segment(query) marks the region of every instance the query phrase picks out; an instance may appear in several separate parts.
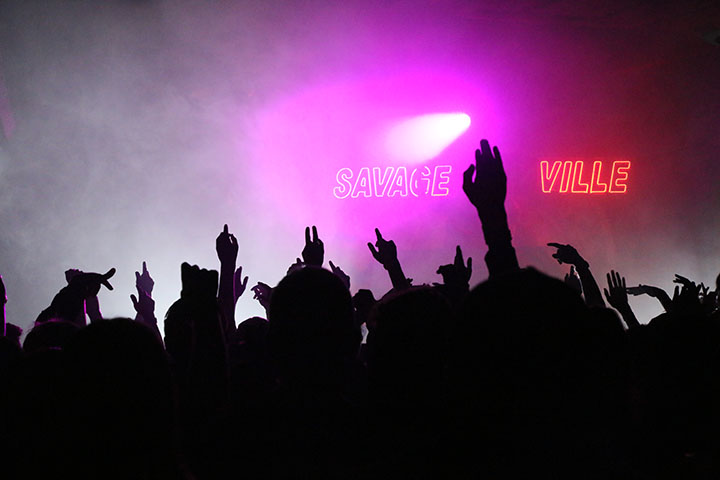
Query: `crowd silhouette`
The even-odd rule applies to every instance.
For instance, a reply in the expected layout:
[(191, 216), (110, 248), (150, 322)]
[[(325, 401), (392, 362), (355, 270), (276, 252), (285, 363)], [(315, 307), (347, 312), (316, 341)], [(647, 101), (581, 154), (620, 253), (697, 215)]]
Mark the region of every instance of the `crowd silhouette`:
[[(21, 344), (21, 330), (5, 320), (6, 291), (0, 277), (2, 333), (0, 340), (0, 430), (3, 478), (160, 479), (297, 478), (373, 479), (377, 478), (708, 479), (720, 476), (720, 322), (718, 276), (714, 290), (678, 275), (673, 296), (652, 285), (627, 286), (621, 274), (611, 270), (602, 291), (583, 256), (572, 246), (551, 241), (549, 254), (570, 269), (563, 281), (518, 264), (505, 207), (507, 182), (499, 149), (482, 140), (473, 164), (464, 172), (463, 191), (477, 212), (487, 248), (488, 279), (471, 287), (472, 262), (457, 245), (453, 262), (437, 268), (443, 282), (415, 286), (402, 270), (396, 245), (377, 229), (369, 253), (387, 272), (393, 288), (378, 299), (364, 288), (351, 295), (350, 277), (331, 261), (325, 269), (324, 246), (315, 226), (306, 229), (303, 252), (276, 287), (258, 281), (250, 290), (266, 311), (266, 318), (235, 319), (235, 304), (249, 286), (238, 263), (238, 242), (226, 225), (215, 241), (220, 271), (181, 264), (182, 293), (164, 316), (164, 339), (160, 333), (152, 294), (154, 282), (145, 262), (136, 274), (135, 318), (102, 319), (97, 298), (100, 288), (112, 289), (113, 268), (104, 274), (67, 270), (66, 283), (39, 316)], [(631, 309), (628, 294), (657, 297), (665, 313), (641, 324)], [(362, 325), (368, 329), (367, 342), (362, 344)]]

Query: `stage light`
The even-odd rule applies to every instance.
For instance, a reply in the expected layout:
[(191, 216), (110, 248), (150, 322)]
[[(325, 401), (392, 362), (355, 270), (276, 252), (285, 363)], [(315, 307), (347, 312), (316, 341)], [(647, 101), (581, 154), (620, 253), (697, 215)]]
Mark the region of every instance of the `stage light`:
[(471, 121), (469, 115), (462, 113), (435, 113), (417, 116), (406, 119), (392, 126), (387, 133), (385, 144), (386, 153), (392, 158), (399, 161), (417, 163), (429, 160), (437, 156), (470, 127)]

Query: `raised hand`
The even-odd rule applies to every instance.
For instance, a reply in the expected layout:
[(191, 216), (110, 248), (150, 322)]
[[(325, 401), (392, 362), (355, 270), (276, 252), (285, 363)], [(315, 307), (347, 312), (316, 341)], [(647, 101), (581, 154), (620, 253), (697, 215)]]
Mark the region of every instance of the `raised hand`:
[(242, 295), (246, 289), (249, 280), (249, 276), (242, 277), (242, 266), (239, 266), (234, 273), (234, 300), (235, 304)]
[(152, 291), (154, 287), (154, 281), (150, 275), (145, 261), (142, 262), (142, 273), (135, 271), (137, 296), (131, 294), (131, 299), (137, 314), (135, 320), (148, 326), (160, 337), (157, 327), (157, 320), (154, 313), (155, 303), (152, 298)]
[(565, 284), (582, 295), (582, 285), (574, 266), (575, 265), (571, 265), (570, 272), (564, 276), (564, 280)]
[(222, 232), (218, 236), (216, 240), (216, 251), (221, 264), (226, 263), (234, 263), (236, 261), (238, 252), (238, 243), (234, 235), (229, 233), (227, 224), (225, 224)]
[(504, 206), (507, 192), (507, 180), (499, 150), (494, 146), (491, 152), (489, 142), (484, 138), (480, 144), (480, 149), (475, 150), (475, 165), (470, 165), (463, 174), (463, 189), (470, 202), (476, 207), (482, 218), (482, 213), (490, 209)]
[(695, 289), (696, 287), (696, 283), (687, 278), (678, 274), (675, 274), (675, 277), (672, 282), (680, 285), (685, 289)]
[(1, 274), (0, 277), (0, 305), (5, 305), (7, 302), (6, 288), (3, 281)]
[(146, 263), (147, 262), (143, 261), (142, 266), (142, 273), (135, 271), (136, 281), (136, 289), (144, 291), (147, 295), (151, 296), (154, 286), (154, 281), (150, 275), (147, 269)]
[(201, 269), (196, 265), (190, 265), (185, 261), (181, 266), (181, 274), (182, 286), (181, 297), (186, 298), (192, 298), (204, 300), (215, 299), (218, 287), (218, 272), (214, 270)]
[(393, 240), (388, 241), (383, 238), (381, 233), (378, 228), (375, 228), (376, 238), (375, 246), (370, 242), (367, 244), (374, 258), (387, 270), (398, 264), (397, 248)]
[(238, 243), (234, 235), (229, 232), (228, 225), (225, 224), (222, 231), (218, 236), (216, 240), (216, 252), (220, 261), (219, 285), (217, 283), (217, 298), (221, 310), (224, 323), (223, 329), (226, 334), (226, 338), (230, 338), (230, 336), (235, 329), (235, 324), (234, 317), (236, 301), (235, 294), (235, 274), (238, 251)]
[(341, 280), (348, 290), (350, 290), (350, 277), (339, 267), (335, 265), (330, 260), (329, 264), (332, 272), (334, 274)]
[(628, 294), (636, 296), (643, 295), (647, 295), (654, 298), (660, 298), (663, 294), (668, 295), (662, 288), (654, 286), (639, 284), (638, 286), (632, 287), (627, 287), (626, 290)]
[(619, 311), (627, 307), (629, 304), (627, 295), (625, 278), (621, 276), (612, 269), (611, 272), (606, 275), (607, 278), (608, 288), (604, 289), (605, 296), (609, 304)]
[(556, 259), (559, 264), (565, 263), (579, 267), (587, 266), (587, 262), (582, 257), (574, 247), (568, 244), (563, 244), (551, 242), (546, 245), (557, 248), (556, 253), (552, 254), (552, 257)]
[(679, 281), (677, 277), (673, 282), (681, 283), (682, 287), (678, 286), (675, 287), (673, 297), (671, 301), (672, 307), (671, 309), (673, 312), (694, 314), (702, 312), (702, 305), (700, 299), (700, 286), (689, 280), (683, 277), (675, 275), (681, 279)]
[(367, 245), (373, 256), (388, 272), (394, 289), (398, 290), (410, 287), (411, 281), (405, 277), (397, 256), (397, 248), (393, 240), (388, 241), (383, 238), (378, 228), (375, 228), (376, 238), (375, 246), (369, 241)]
[(113, 286), (109, 283), (109, 279), (113, 277), (116, 272), (116, 268), (112, 268), (104, 274), (80, 272), (71, 277), (70, 286), (77, 289), (82, 294), (84, 298), (96, 296), (99, 291), (101, 286), (105, 286), (109, 290), (113, 290)]
[(492, 151), (487, 140), (483, 139), (480, 144), (481, 148), (475, 151), (475, 165), (470, 165), (463, 174), (463, 190), (469, 200), (475, 207), (481, 222), (484, 239), (488, 249), (485, 260), (491, 278), (501, 274), (517, 271), (519, 266), (516, 254), (512, 244), (512, 238), (504, 205), (507, 192), (507, 179), (498, 147), (494, 147)]
[(299, 258), (296, 258), (296, 262), (290, 265), (287, 270), (286, 275), (289, 275), (294, 272), (302, 269), (305, 267), (305, 263)]
[(154, 313), (155, 307), (155, 303), (148, 292), (138, 287), (138, 295), (131, 294), (130, 297), (135, 310), (138, 315), (137, 320), (151, 327), (153, 326), (157, 327), (157, 320)]
[(302, 251), (303, 260), (305, 264), (315, 266), (322, 266), (324, 259), (324, 245), (318, 236), (316, 226), (312, 226), (312, 240), (310, 236), (310, 227), (306, 227), (305, 232), (305, 245)]
[(113, 268), (104, 274), (81, 272), (77, 270), (70, 270), (66, 272), (66, 279), (69, 279), (69, 284), (60, 290), (53, 299), (51, 305), (43, 313), (83, 326), (86, 322), (85, 313), (86, 303), (92, 320), (98, 320), (102, 318), (95, 298), (103, 285), (110, 290), (114, 290), (109, 280), (115, 273), (115, 269)]
[[(102, 320), (102, 315), (100, 310), (98, 297), (96, 296), (89, 296), (84, 299), (85, 307), (84, 311), (92, 322)], [(69, 285), (74, 278), (85, 273), (78, 269), (69, 269), (65, 271), (65, 278)]]
[(7, 302), (6, 288), (3, 281), (1, 274), (0, 276), (0, 336), (6, 336), (7, 332), (6, 328), (5, 305)]
[(272, 294), (272, 287), (262, 282), (258, 282), (256, 285), (251, 288), (254, 294), (253, 298), (257, 300), (265, 310), (267, 314)]
[(150, 328), (161, 343), (164, 343), (157, 324), (157, 319), (154, 312), (155, 308), (155, 303), (150, 294), (139, 287), (137, 287), (138, 294), (137, 297), (132, 294), (130, 295), (133, 306), (136, 312), (136, 320)]
[(70, 283), (74, 277), (84, 272), (78, 269), (69, 269), (65, 271), (65, 278), (67, 283), (70, 284)]
[(458, 286), (464, 288), (466, 291), (469, 287), (469, 282), (472, 272), (472, 258), (468, 257), (466, 266), (463, 259), (463, 255), (459, 244), (456, 248), (454, 263), (440, 266), (436, 273), (441, 275), (443, 278), (443, 283), (448, 286)]
[(639, 284), (637, 287), (627, 287), (626, 291), (628, 294), (636, 296), (644, 294), (657, 299), (662, 305), (665, 311), (669, 312), (672, 308), (672, 301), (667, 293), (661, 288), (648, 285)]
[[(558, 250), (551, 256), (556, 259), (559, 264), (569, 264), (573, 266), (579, 280), (580, 285), (578, 290), (584, 295), (585, 302), (588, 306), (604, 308), (605, 306), (600, 289), (596, 281), (589, 268), (589, 264), (578, 252), (572, 245), (552, 242), (546, 244)], [(566, 282), (573, 282), (572, 275), (569, 278), (566, 274)], [(572, 285), (577, 289), (576, 285)]]
[(635, 327), (639, 324), (629, 304), (627, 295), (625, 278), (613, 270), (605, 276), (607, 277), (608, 288), (603, 290), (608, 303), (620, 313), (629, 328)]

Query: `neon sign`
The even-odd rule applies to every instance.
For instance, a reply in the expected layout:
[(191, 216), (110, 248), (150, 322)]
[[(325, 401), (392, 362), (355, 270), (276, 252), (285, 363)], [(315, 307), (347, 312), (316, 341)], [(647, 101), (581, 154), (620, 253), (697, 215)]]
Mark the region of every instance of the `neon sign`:
[(336, 198), (343, 199), (348, 197), (355, 198), (362, 196), (367, 198), (374, 197), (393, 197), (397, 195), (404, 197), (411, 195), (416, 197), (425, 196), (446, 196), (450, 193), (448, 186), (452, 169), (451, 165), (438, 165), (432, 169), (427, 166), (415, 168), (410, 171), (404, 166), (395, 167), (389, 166), (384, 168), (378, 167), (361, 167), (356, 176), (351, 168), (341, 168), (336, 175), (337, 186), (333, 187), (333, 193)]
[(631, 161), (614, 161), (609, 170), (604, 166), (602, 161), (595, 160), (589, 168), (585, 168), (585, 160), (557, 160), (552, 163), (544, 159), (540, 164), (541, 185), (543, 193), (549, 193), (602, 194), (606, 193), (615, 194), (625, 193), (627, 189), (628, 172), (631, 165)]

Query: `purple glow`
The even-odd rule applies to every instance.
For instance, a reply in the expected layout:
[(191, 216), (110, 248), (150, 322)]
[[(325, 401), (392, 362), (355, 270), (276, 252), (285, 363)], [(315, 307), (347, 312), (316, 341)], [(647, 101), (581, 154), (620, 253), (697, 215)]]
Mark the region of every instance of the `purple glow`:
[[(472, 126), (492, 131), (495, 115), (487, 94), (462, 75), (439, 68), (435, 70), (410, 70), (391, 74), (346, 77), (307, 86), (263, 106), (257, 113), (249, 128), (241, 121), (240, 131), (253, 133), (239, 156), (250, 171), (244, 170), (238, 184), (253, 186), (258, 211), (267, 212), (268, 229), (282, 228), (287, 235), (294, 235), (308, 224), (317, 224), (325, 238), (335, 233), (356, 243), (378, 226), (388, 229), (426, 218), (436, 210), (447, 211), (448, 202), (464, 207), (465, 198), (455, 196), (460, 191), (457, 173), (464, 170), (478, 139), (461, 134), (469, 128), (470, 118), (483, 118)], [(419, 160), (428, 163), (418, 167)]]
[(464, 113), (436, 113), (421, 115), (407, 119), (392, 127), (387, 134), (385, 145), (387, 153), (396, 160), (416, 163), (430, 160), (438, 155), (463, 133), (468, 129), (471, 123), (470, 116)]

